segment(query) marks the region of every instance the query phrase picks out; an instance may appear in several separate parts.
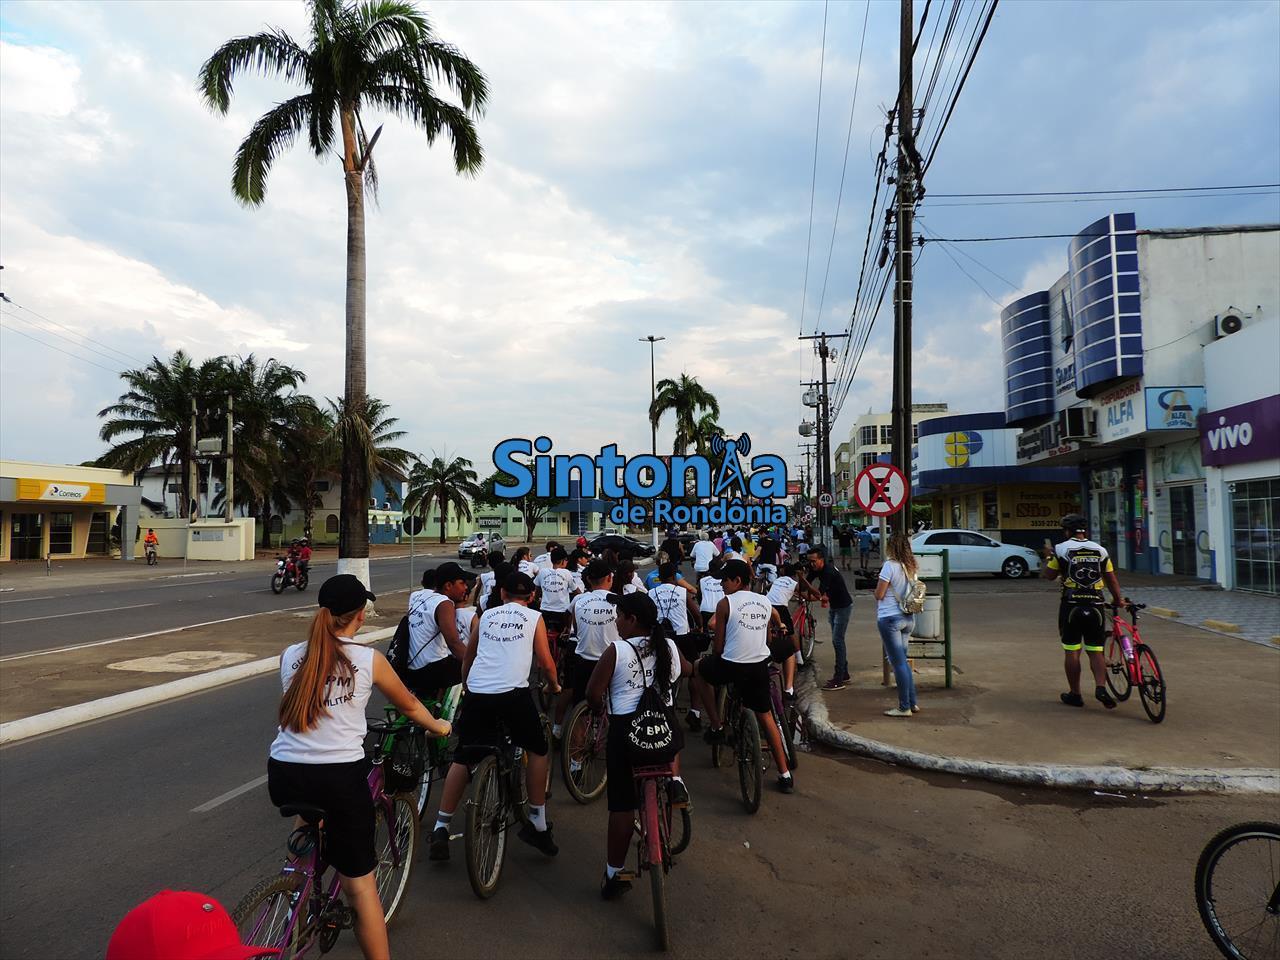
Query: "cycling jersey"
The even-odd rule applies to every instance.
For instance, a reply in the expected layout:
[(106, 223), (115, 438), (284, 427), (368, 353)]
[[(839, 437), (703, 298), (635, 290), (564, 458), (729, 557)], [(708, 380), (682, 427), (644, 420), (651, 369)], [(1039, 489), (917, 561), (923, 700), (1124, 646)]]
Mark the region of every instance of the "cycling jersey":
[(532, 666), (534, 637), (541, 614), (521, 604), (512, 602), (485, 611), (480, 618), (476, 654), (467, 678), (468, 692), (494, 694), (527, 687)]
[(1054, 556), (1047, 561), (1048, 568), (1062, 575), (1062, 602), (1069, 604), (1104, 605), (1105, 574), (1115, 572), (1112, 562), (1106, 549), (1095, 541), (1071, 539), (1058, 544), (1054, 549)]
[(535, 582), (542, 591), (541, 609), (545, 612), (563, 613), (569, 609), (570, 595), (574, 588), (572, 575), (566, 568), (547, 568), (541, 570)]
[(670, 622), (672, 636), (681, 636), (690, 633), (687, 603), (688, 591), (683, 587), (669, 583), (661, 583), (648, 593), (657, 607), (659, 622), (666, 620)]
[(450, 652), (436, 617), (437, 608), (448, 597), (433, 590), (423, 590), (416, 591), (411, 595), (408, 614), (410, 639), (408, 669), (416, 670), (449, 656)]
[[(308, 764), (331, 764), (364, 761), (363, 741), (367, 732), (365, 708), (371, 694), (375, 651), (370, 647), (344, 641), (341, 647), (354, 672), (346, 677), (340, 668), (328, 679), (322, 703), (325, 710), (311, 729), (303, 732), (280, 728), (270, 750), (270, 756), (279, 761)], [(302, 667), (309, 643), (304, 641), (287, 647), (280, 659), (280, 676), (283, 690), (287, 691), (297, 670)]]
[(722, 655), (724, 660), (740, 663), (754, 663), (764, 660), (769, 656), (768, 629), (773, 608), (765, 597), (747, 590), (739, 590), (727, 596), (729, 611), (725, 628), (725, 643)]
[(594, 661), (602, 656), (610, 642), (619, 639), (616, 623), (617, 607), (608, 600), (609, 592), (605, 590), (594, 590), (577, 598), (573, 605), (578, 641), (575, 652), (584, 659)]

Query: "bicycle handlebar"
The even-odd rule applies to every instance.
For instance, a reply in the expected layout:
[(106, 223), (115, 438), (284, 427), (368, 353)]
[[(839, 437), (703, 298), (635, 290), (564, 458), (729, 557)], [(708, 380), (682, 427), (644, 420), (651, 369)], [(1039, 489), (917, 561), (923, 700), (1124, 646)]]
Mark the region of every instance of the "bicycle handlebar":
[(1122, 607), (1130, 611), (1145, 609), (1147, 605), (1143, 603), (1138, 603), (1130, 601), (1123, 603), (1112, 602), (1107, 605), (1114, 610), (1118, 610)]

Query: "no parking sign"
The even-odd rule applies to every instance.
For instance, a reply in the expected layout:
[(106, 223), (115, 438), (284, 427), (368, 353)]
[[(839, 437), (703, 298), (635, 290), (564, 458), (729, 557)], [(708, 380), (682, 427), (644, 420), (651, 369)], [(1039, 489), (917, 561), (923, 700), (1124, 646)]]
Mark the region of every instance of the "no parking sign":
[(886, 463), (874, 463), (863, 469), (857, 476), (854, 483), (854, 495), (857, 502), (870, 516), (885, 517), (898, 513), (904, 505), (908, 489), (906, 478), (896, 466)]

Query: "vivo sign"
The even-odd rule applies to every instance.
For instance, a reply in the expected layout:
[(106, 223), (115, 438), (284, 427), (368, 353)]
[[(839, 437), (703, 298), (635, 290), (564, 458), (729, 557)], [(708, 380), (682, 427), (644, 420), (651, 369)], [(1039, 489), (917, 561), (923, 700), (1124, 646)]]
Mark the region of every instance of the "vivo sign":
[(1202, 463), (1207, 466), (1221, 466), (1280, 457), (1280, 394), (1256, 401), (1202, 414), (1198, 418), (1201, 440)]

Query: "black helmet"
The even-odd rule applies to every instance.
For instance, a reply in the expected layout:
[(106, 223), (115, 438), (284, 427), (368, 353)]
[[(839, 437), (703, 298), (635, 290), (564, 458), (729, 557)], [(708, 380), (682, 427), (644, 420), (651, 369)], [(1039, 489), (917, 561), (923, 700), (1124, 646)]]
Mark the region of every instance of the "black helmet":
[(1083, 515), (1076, 513), (1072, 513), (1065, 516), (1061, 519), (1061, 526), (1064, 531), (1070, 534), (1088, 531), (1088, 523), (1086, 519)]

